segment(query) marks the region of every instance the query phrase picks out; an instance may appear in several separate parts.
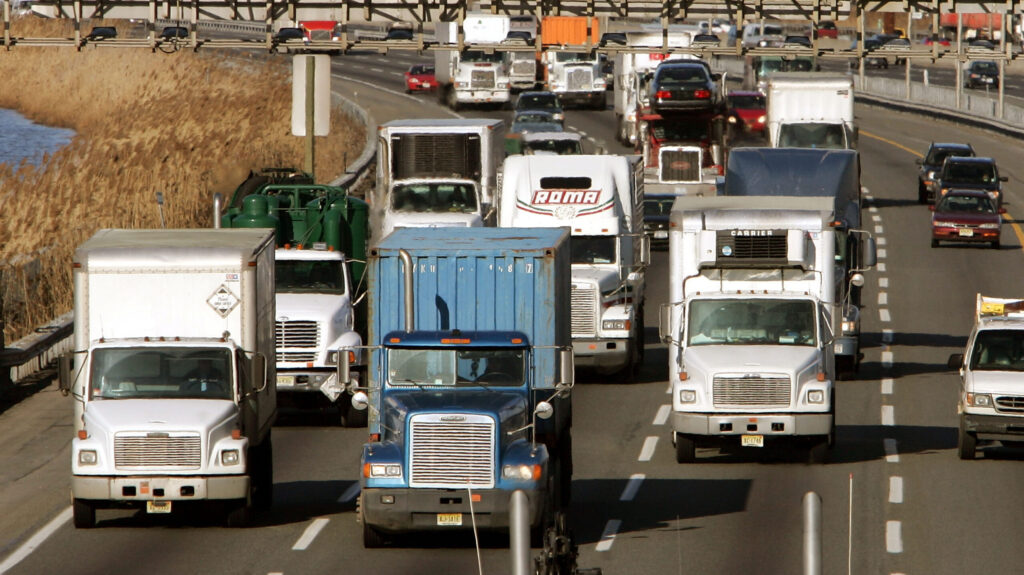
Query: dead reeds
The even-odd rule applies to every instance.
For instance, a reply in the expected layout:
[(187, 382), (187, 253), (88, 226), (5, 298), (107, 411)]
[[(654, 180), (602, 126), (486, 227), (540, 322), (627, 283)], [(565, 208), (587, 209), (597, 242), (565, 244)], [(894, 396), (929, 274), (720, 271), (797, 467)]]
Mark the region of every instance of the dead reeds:
[[(269, 166), (303, 166), (304, 141), (291, 135), (290, 58), (240, 53), (181, 51), (170, 55), (141, 49), (16, 48), (0, 55), (0, 77), (4, 77), (4, 90), (0, 91), (0, 108), (14, 109), (40, 124), (73, 129), (77, 133), (70, 145), (46, 158), (38, 169), (30, 165), (0, 166), (0, 295), (4, 303), (4, 338), (9, 343), (71, 308), (70, 261), (74, 248), (100, 228), (153, 228), (162, 225), (155, 193), (163, 194), (162, 217), (167, 228), (208, 227), (213, 193), (229, 195), (251, 170)], [(331, 137), (317, 139), (317, 178), (323, 182), (344, 171), (343, 161), (358, 157), (365, 139), (364, 125), (336, 110), (332, 114)], [(38, 21), (38, 25), (62, 26), (58, 21)]]

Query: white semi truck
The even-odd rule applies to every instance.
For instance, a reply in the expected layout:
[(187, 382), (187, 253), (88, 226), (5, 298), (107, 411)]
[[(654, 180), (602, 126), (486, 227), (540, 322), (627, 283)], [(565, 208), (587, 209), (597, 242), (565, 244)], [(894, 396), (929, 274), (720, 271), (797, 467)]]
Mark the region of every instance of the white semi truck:
[(678, 463), (695, 461), (695, 446), (762, 447), (778, 440), (807, 440), (813, 459), (822, 458), (835, 442), (834, 372), (832, 340), (841, 312), (834, 284), (836, 239), (831, 224), (835, 218), (832, 198), (782, 197), (683, 197), (676, 198), (671, 214), (670, 239), (669, 301), (660, 310), (660, 336), (668, 346), (668, 363), (672, 397), (671, 427)]
[(439, 86), (438, 95), (441, 103), (454, 110), (466, 105), (498, 104), (507, 105), (510, 101), (510, 82), (508, 60), (504, 52), (474, 48), (474, 44), (495, 45), (504, 42), (509, 31), (509, 17), (500, 15), (468, 13), (463, 23), (463, 39), (459, 42), (459, 26), (457, 22), (436, 22), (435, 35), (440, 49), (435, 50), (435, 76)]
[(191, 502), (218, 501), (225, 505), (229, 526), (248, 523), (253, 506), (270, 507), (273, 481), (271, 426), (276, 416), (275, 359), (274, 235), (270, 229), (100, 230), (77, 249), (73, 261), (74, 309), (74, 350), (60, 360), (61, 389), (74, 396), (74, 436), (71, 447), (73, 515), (76, 528), (94, 527), (97, 508), (116, 507), (142, 508), (149, 513), (168, 513)]
[(603, 373), (621, 373), (631, 378), (642, 363), (644, 351), (643, 331), (644, 319), (645, 273), (649, 258), (649, 244), (643, 230), (643, 196), (642, 163), (638, 157), (603, 155), (528, 155), (506, 157), (498, 203), (498, 226), (503, 227), (571, 227), (572, 265), (571, 315), (573, 347), (577, 365)]
[(497, 174), (504, 156), (504, 124), (500, 119), (431, 119), (397, 120), (385, 124), (378, 129), (377, 184), (371, 204), (371, 231), (376, 243), (397, 227), (476, 227), (488, 224), (493, 225)]
[(814, 72), (788, 72), (769, 75), (767, 83), (767, 107), (766, 111), (770, 146), (778, 148), (802, 148), (857, 149), (858, 132), (854, 120), (854, 89), (852, 76), (847, 74), (833, 74)]

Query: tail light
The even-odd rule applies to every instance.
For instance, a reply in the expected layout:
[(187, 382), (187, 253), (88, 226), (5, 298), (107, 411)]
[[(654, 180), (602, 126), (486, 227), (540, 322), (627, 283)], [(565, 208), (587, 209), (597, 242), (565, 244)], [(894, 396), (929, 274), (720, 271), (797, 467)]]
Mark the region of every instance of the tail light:
[(711, 91), (704, 89), (699, 89), (694, 92), (694, 97), (697, 99), (710, 99), (711, 95)]
[(667, 99), (671, 98), (671, 92), (663, 90), (660, 90), (656, 92), (655, 97), (659, 99)]

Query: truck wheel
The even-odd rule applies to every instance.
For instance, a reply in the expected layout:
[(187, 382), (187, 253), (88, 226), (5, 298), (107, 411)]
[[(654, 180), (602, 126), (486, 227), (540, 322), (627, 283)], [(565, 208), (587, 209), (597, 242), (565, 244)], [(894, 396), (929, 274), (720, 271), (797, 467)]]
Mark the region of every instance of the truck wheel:
[(966, 430), (964, 424), (962, 417), (961, 420), (958, 435), (958, 441), (957, 445), (959, 458), (963, 460), (974, 460), (976, 455), (977, 441), (976, 436)]
[(271, 508), (273, 500), (273, 453), (272, 438), (269, 432), (262, 445), (255, 449), (256, 457), (253, 476), (254, 486), (253, 502), (256, 508), (263, 510)]
[(918, 196), (918, 204), (927, 204), (927, 190), (923, 186), (919, 185)]
[(695, 444), (693, 440), (678, 434), (675, 434), (675, 443), (676, 459), (677, 463), (693, 463), (695, 460)]
[(73, 523), (76, 528), (86, 529), (93, 528), (96, 522), (96, 511), (94, 506), (86, 501), (77, 498), (73, 500)]

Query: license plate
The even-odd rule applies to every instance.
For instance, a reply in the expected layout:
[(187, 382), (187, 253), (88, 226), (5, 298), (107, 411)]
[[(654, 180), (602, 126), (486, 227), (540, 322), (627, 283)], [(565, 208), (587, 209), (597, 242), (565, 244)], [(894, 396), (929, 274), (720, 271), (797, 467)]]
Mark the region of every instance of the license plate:
[(462, 513), (437, 513), (437, 526), (462, 526)]
[(295, 386), (295, 376), (289, 375), (277, 375), (277, 386)]
[(974, 233), (975, 232), (971, 229), (961, 229), (958, 231), (960, 237), (973, 237)]
[(163, 514), (171, 513), (172, 503), (171, 501), (147, 501), (147, 513), (156, 514), (158, 513)]
[(422, 85), (426, 88), (430, 88), (431, 86), (432, 85), (428, 82), (424, 82)]
[(653, 237), (659, 239), (664, 239), (668, 237), (668, 235), (667, 231), (662, 230), (658, 230), (653, 233)]
[(764, 437), (760, 435), (741, 435), (741, 447), (764, 447)]

